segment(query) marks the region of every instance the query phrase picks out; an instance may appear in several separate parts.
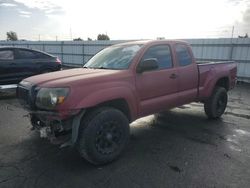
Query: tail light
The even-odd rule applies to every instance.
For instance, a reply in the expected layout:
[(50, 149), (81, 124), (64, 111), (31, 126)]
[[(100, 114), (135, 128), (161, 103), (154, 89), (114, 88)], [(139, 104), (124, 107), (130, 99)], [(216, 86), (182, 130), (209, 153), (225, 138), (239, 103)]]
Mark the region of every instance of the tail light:
[(62, 64), (61, 60), (57, 57), (56, 59), (56, 63), (61, 64)]

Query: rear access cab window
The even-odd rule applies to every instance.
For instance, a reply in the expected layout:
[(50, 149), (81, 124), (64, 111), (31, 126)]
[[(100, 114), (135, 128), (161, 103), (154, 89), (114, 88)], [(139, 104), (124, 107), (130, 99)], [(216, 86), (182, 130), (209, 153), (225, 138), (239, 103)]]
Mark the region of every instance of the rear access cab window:
[(182, 44), (176, 44), (175, 46), (176, 56), (180, 67), (181, 66), (186, 66), (192, 64), (192, 56), (190, 54), (189, 50), (187, 46)]

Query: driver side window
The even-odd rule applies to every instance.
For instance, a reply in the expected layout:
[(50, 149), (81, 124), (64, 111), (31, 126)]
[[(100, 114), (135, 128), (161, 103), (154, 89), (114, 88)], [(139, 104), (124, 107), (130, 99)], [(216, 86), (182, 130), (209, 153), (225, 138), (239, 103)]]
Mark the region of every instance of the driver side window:
[(171, 54), (170, 47), (167, 45), (155, 45), (157, 46), (153, 46), (148, 49), (143, 56), (141, 61), (145, 61), (144, 60), (153, 58), (157, 59), (158, 63), (158, 69), (165, 69), (173, 67), (172, 59)]

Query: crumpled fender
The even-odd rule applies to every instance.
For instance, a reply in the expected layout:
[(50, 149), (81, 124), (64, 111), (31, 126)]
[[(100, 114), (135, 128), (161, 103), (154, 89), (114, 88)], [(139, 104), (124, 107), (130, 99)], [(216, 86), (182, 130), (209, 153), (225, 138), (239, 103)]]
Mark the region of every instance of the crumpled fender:
[(95, 106), (104, 102), (107, 102), (116, 99), (124, 99), (127, 103), (129, 108), (130, 114), (132, 120), (136, 118), (138, 113), (137, 104), (137, 98), (130, 88), (126, 87), (110, 87), (112, 88), (102, 89), (98, 90), (93, 93), (89, 93), (89, 95), (83, 97), (82, 100), (80, 100), (76, 106), (77, 109), (82, 109)]
[(132, 120), (136, 119), (138, 111), (136, 103), (136, 98), (133, 93), (132, 91), (127, 88), (123, 87), (111, 87), (113, 88), (103, 89), (99, 90), (86, 96), (80, 101), (79, 102), (75, 108), (78, 109), (83, 109), (79, 114), (74, 117), (72, 125), (72, 134), (71, 141), (73, 145), (76, 143), (78, 137), (78, 133), (80, 125), (81, 118), (83, 117), (86, 111), (85, 108), (96, 106), (101, 103), (110, 101), (116, 99), (123, 99), (127, 102)]

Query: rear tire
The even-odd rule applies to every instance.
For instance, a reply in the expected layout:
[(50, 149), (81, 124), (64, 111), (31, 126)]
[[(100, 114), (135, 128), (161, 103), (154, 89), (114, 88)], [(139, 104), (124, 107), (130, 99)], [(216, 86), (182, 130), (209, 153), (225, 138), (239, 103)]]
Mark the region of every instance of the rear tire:
[(228, 97), (226, 89), (222, 87), (216, 87), (213, 92), (209, 99), (204, 103), (204, 108), (205, 112), (209, 119), (216, 119), (220, 117), (225, 111), (227, 105)]
[(120, 111), (116, 109), (107, 107), (101, 107), (96, 109), (95, 109), (90, 112), (82, 119), (77, 142), (77, 148), (82, 157), (83, 157), (91, 163), (97, 165), (102, 165), (110, 162), (118, 158), (118, 157), (122, 152), (127, 144), (129, 140), (129, 124), (128, 120), (124, 114)]

